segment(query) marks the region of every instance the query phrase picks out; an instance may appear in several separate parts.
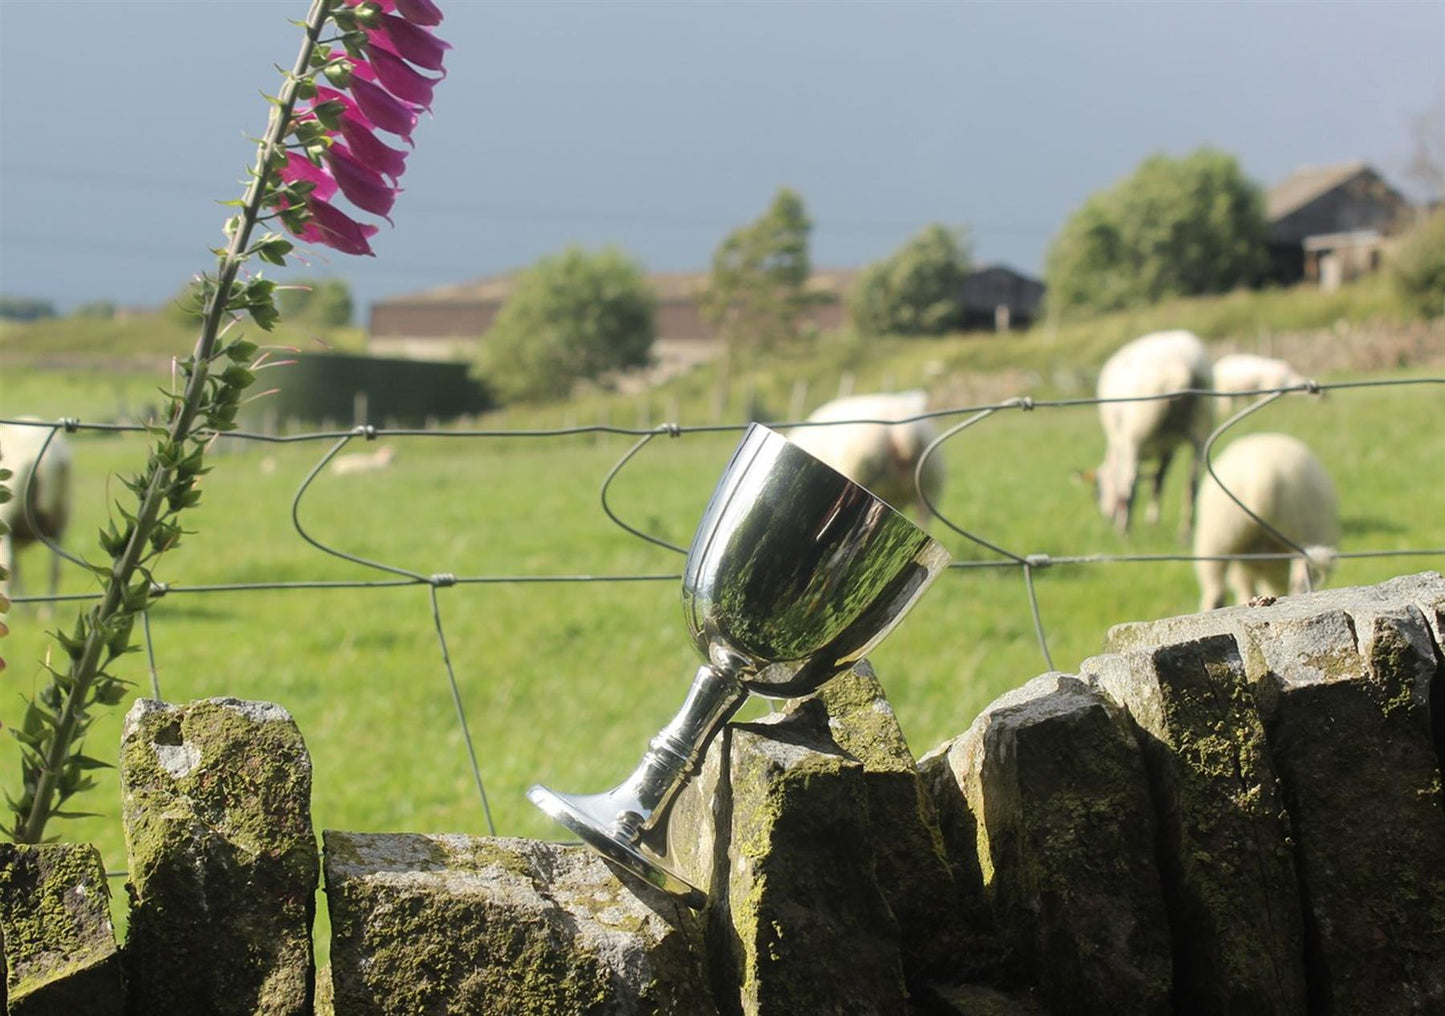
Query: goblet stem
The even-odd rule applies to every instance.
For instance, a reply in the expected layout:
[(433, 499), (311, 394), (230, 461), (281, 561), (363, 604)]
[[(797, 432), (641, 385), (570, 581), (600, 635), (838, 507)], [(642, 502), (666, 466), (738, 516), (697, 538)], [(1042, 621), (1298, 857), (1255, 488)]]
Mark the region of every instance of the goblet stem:
[(741, 706), (749, 694), (732, 670), (724, 670), (705, 663), (698, 669), (683, 705), (670, 723), (653, 737), (637, 769), (614, 791), (621, 799), (635, 803), (637, 807), (624, 810), (615, 819), (619, 831), (634, 842), (645, 832), (658, 824), (675, 794), (692, 776), (715, 733)]
[(749, 694), (739, 679), (741, 668), (704, 665), (698, 669), (684, 704), (671, 722), (653, 738), (635, 772), (613, 790), (594, 795), (568, 795), (536, 785), (527, 794), (538, 807), (581, 837), (586, 843), (640, 878), (682, 898), (689, 906), (700, 908), (706, 895), (675, 869), (666, 842), (665, 817), (677, 793), (692, 776), (717, 730), (738, 710)]

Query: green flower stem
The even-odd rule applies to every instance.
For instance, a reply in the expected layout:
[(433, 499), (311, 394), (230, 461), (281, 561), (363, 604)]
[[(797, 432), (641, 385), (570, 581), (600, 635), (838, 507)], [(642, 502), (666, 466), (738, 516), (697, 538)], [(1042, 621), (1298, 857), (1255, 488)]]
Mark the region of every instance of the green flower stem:
[[(69, 685), (40, 774), (31, 808), (15, 838), (18, 843), (40, 843), (58, 784), (107, 643), (110, 621), (123, 610), (125, 594), (144, 557), (176, 470), (162, 465), (158, 453), (151, 453), (151, 478), (137, 515), (133, 534), (120, 556), (115, 559), (101, 603), (92, 616), (81, 655), (71, 661)], [(306, 21), (306, 33), (293, 72), (287, 78), (274, 105), (266, 134), (260, 145), (257, 166), (243, 201), (243, 212), (219, 267), (217, 284), (210, 297), (194, 352), (191, 373), (182, 400), (175, 406), (166, 443), (180, 449), (190, 432), (205, 395), (209, 361), (214, 352), (232, 286), (241, 267), (271, 179), (273, 154), (282, 147), (297, 97), (298, 82), (307, 75), (311, 56), (335, 0), (314, 0)]]

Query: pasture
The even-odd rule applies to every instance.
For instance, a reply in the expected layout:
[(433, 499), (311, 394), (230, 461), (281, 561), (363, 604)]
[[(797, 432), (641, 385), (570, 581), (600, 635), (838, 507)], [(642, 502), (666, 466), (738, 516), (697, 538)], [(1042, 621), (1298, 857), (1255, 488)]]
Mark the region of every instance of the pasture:
[[(698, 660), (683, 628), (677, 581), (543, 582), (543, 576), (679, 575), (682, 556), (632, 537), (609, 521), (598, 506), (598, 485), (635, 439), (620, 434), (466, 439), (440, 436), (393, 438), (395, 461), (384, 470), (350, 476), (320, 475), (298, 507), (300, 522), (316, 540), (352, 554), (417, 572), (531, 579), (457, 585), (437, 590), (441, 623), (499, 834), (542, 837), (561, 835), (523, 796), (533, 781), (571, 792), (603, 790), (620, 780), (679, 705)], [(172, 593), (154, 605), (151, 625), (160, 689), (169, 701), (228, 695), (279, 702), (295, 716), (315, 761), (313, 811), (317, 829), (487, 832), (453, 706), (427, 585), (392, 588)], [(1020, 554), (1182, 553), (1175, 531), (1187, 469), (1182, 457), (1169, 480), (1163, 524), (1117, 537), (1070, 471), (1097, 465), (1104, 445), (1094, 406), (1003, 411), (962, 432), (942, 448), (949, 474), (940, 506), (946, 519)], [(1244, 421), (1233, 434), (1282, 429), (1307, 441), (1323, 459), (1340, 491), (1345, 550), (1445, 547), (1445, 385), (1423, 384), (1335, 391), (1321, 401), (1291, 394)], [(1022, 575), (1014, 568), (953, 568), (872, 657), (916, 755), (964, 729), (987, 701), (1045, 670)], [(309, 547), (291, 524), (292, 498), (332, 441), (270, 445), (227, 441), (204, 481), (202, 506), (187, 518), (195, 533), (158, 568), (158, 578), (177, 586), (392, 578)], [(1193, 611), (1199, 594), (1189, 562), (1060, 565), (1034, 573), (1039, 608), (1054, 664), (1067, 672), (1096, 651), (1109, 624)], [(629, 524), (684, 547), (739, 434), (692, 432), (653, 440), (614, 481), (609, 503)], [(146, 449), (139, 435), (75, 434), (76, 514), (66, 546), (84, 555), (120, 486), (111, 473), (137, 469)], [(3, 414), (102, 416), (120, 381), (11, 369)], [(26, 694), (43, 684), (48, 625), (72, 623), (76, 605), (62, 603), (47, 626), (32, 606), (16, 606), (3, 648), (6, 689)], [(107, 769), (96, 788), (71, 804), (100, 816), (56, 823), (47, 832), (99, 844), (109, 868), (125, 866), (116, 775)], [(1330, 584), (1354, 585), (1445, 565), (1438, 556), (1341, 561)], [(96, 720), (87, 754), (114, 759), (126, 703)], [(935, 520), (931, 529), (961, 562), (998, 559)], [(147, 657), (127, 656), (119, 672), (150, 695)], [(79, 568), (66, 567), (64, 592), (89, 593), (95, 586)], [(24, 704), (13, 693), (0, 698), (0, 723), (16, 724)], [(24, 560), (35, 593), (43, 552), (31, 549)], [(11, 792), (19, 766), (5, 754), (0, 780)], [(1406, 369), (1376, 378), (1439, 376), (1439, 370)], [(133, 383), (151, 389), (161, 379), (142, 376)]]

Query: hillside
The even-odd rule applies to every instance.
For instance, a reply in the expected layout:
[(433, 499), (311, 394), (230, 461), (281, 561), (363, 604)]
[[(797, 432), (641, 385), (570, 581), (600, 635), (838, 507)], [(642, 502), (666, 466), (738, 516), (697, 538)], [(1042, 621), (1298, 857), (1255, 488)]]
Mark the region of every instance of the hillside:
[[(863, 339), (846, 330), (812, 335), (791, 349), (740, 358), (724, 393), (716, 361), (649, 388), (642, 381), (581, 394), (563, 403), (511, 407), (489, 417), (488, 426), (573, 426), (604, 422), (622, 426), (650, 426), (667, 418), (693, 424), (744, 418), (793, 419), (841, 391), (928, 389), (932, 406), (965, 406), (1023, 394), (1072, 396), (1091, 393), (1095, 370), (1114, 348), (1145, 332), (1169, 328), (1189, 328), (1222, 350), (1256, 351), (1287, 358), (1309, 376), (1445, 363), (1445, 323), (1419, 321), (1400, 305), (1384, 278), (1360, 281), (1329, 294), (1310, 288), (1237, 292), (1221, 296), (1172, 301), (1145, 309), (1059, 323), (1046, 321), (1027, 331), (1000, 335), (976, 332), (936, 338)], [(101, 419), (124, 418), (135, 405), (151, 401), (156, 385), (164, 381), (170, 357), (189, 353), (194, 338), (191, 328), (164, 314), (115, 320), (60, 318), (25, 324), (0, 323), (0, 365), (6, 370), (5, 412)], [(273, 334), (258, 333), (263, 343), (307, 352), (364, 350), (365, 336), (361, 328), (318, 329), (283, 325)], [(266, 387), (285, 384), (284, 369), (265, 375)]]

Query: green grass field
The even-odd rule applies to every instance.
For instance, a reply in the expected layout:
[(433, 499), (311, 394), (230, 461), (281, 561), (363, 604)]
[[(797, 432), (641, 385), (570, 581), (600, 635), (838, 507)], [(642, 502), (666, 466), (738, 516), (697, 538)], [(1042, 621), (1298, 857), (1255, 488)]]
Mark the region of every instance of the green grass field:
[[(294, 714), (313, 755), (316, 827), (371, 831), (486, 831), (446, 678), (427, 586), (403, 588), (171, 594), (152, 609), (153, 644), (162, 694), (172, 702), (224, 695), (279, 702)], [(560, 834), (523, 796), (533, 781), (576, 792), (607, 789), (628, 773), (650, 738), (679, 705), (698, 661), (682, 622), (677, 581), (467, 584), (438, 590), (441, 619), (499, 833), (543, 837)], [(598, 507), (598, 485), (633, 440), (623, 435), (505, 439), (393, 438), (397, 459), (387, 471), (346, 477), (322, 475), (299, 506), (301, 522), (317, 540), (357, 555), (418, 572), (479, 576), (677, 574), (682, 556), (637, 540), (612, 524)], [(956, 436), (943, 450), (949, 475), (941, 513), (957, 524), (1019, 553), (1173, 553), (1185, 462), (1176, 463), (1162, 525), (1117, 538), (1070, 471), (1096, 465), (1104, 447), (1094, 410), (1087, 407), (1001, 412)], [(1321, 401), (1292, 395), (1249, 418), (1236, 432), (1279, 429), (1299, 435), (1321, 454), (1341, 491), (1345, 550), (1445, 547), (1445, 384), (1335, 391)], [(995, 696), (1046, 670), (1019, 570), (967, 568), (946, 574), (873, 658), (916, 754), (961, 731)], [(310, 548), (291, 525), (295, 489), (331, 444), (310, 442), (218, 453), (190, 526), (200, 531), (159, 567), (158, 577), (176, 586), (389, 577)], [(1066, 565), (1035, 573), (1039, 606), (1055, 667), (1068, 671), (1097, 650), (1109, 624), (1193, 611), (1198, 594), (1189, 563)], [(655, 439), (615, 480), (610, 504), (634, 526), (685, 546), (738, 434), (689, 434)], [(165, 379), (151, 376), (10, 369), (4, 381), (3, 414), (101, 418), (119, 397), (135, 401)], [(75, 435), (77, 513), (66, 545), (89, 554), (109, 502), (124, 492), (111, 473), (138, 469), (146, 450), (139, 437)], [(16, 723), (26, 695), (41, 684), (48, 641), (33, 605), (11, 612), (0, 722)], [(56, 823), (48, 832), (99, 844), (111, 869), (125, 867), (116, 776), (105, 770), (99, 786), (74, 804), (101, 817)], [(1445, 565), (1441, 556), (1343, 561), (1330, 584), (1350, 586)], [(96, 720), (87, 754), (114, 759), (126, 704)], [(935, 520), (931, 529), (962, 561), (994, 558)], [(123, 674), (149, 695), (145, 654), (129, 656)], [(18, 760), (0, 744), (0, 784), (14, 789)], [(42, 550), (21, 559), (33, 592), (46, 568)], [(64, 590), (84, 594), (95, 587), (80, 568), (67, 567)], [(508, 426), (559, 418), (553, 410), (510, 414)], [(55, 616), (69, 626), (77, 607), (64, 603)], [(885, 369), (872, 361), (860, 366), (860, 378)], [(1414, 369), (1393, 376), (1430, 377), (1442, 372)]]

